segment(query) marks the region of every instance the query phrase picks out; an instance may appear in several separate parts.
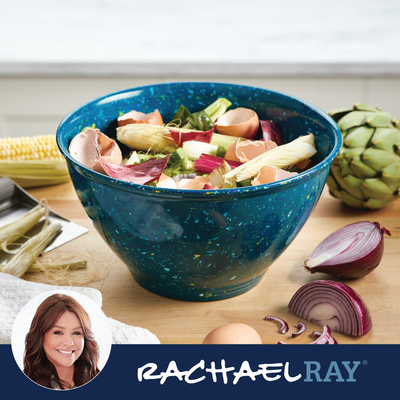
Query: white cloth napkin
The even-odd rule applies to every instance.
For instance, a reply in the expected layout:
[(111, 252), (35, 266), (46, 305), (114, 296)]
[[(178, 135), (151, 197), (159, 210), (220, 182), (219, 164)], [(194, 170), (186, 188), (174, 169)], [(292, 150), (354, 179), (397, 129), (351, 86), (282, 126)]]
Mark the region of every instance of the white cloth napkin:
[[(97, 289), (84, 287), (56, 286), (26, 281), (8, 274), (0, 272), (0, 344), (10, 344), (13, 325), (16, 318), (21, 309), (33, 298), (45, 292), (56, 290), (68, 290), (75, 291), (86, 296), (96, 303), (101, 309), (102, 305), (102, 295)], [(159, 339), (147, 329), (127, 325), (108, 317), (112, 339), (112, 344), (160, 344)]]

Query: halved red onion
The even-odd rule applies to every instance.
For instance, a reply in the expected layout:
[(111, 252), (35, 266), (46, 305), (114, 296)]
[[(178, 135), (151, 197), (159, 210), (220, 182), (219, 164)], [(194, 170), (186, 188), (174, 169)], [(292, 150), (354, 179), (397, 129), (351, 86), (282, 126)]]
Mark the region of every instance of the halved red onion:
[[(316, 340), (307, 344), (335, 344), (332, 339), (333, 339), (331, 335), (331, 331), (329, 327), (330, 326), (324, 325), (323, 330), (320, 334), (321, 335), (315, 335), (318, 336)], [(288, 344), (285, 342), (281, 341), (276, 344)]]
[(299, 321), (298, 322), (297, 327), (298, 331), (292, 333), (292, 337), (296, 337), (300, 335), (305, 331), (306, 327), (306, 326), (303, 322)]
[(268, 321), (274, 321), (278, 322), (281, 326), (280, 331), (283, 335), (284, 334), (289, 330), (289, 327), (286, 321), (285, 321), (281, 318), (276, 317), (272, 316), (266, 316), (264, 319)]
[(383, 255), (384, 246), (383, 235), (386, 234), (391, 235), (389, 231), (376, 222), (361, 221), (348, 225), (332, 233), (321, 242), (314, 251), (309, 259), (305, 261), (305, 268), (312, 273), (319, 272), (323, 272), (337, 277), (350, 278), (358, 278), (366, 275), (373, 271), (379, 264)]
[(359, 295), (351, 288), (343, 283), (327, 280), (320, 280), (307, 283), (298, 289), (290, 301), (288, 306), (291, 311), (301, 318), (321, 326), (328, 325), (332, 330), (354, 336), (360, 336), (364, 335), (370, 331), (372, 327), (372, 320), (368, 309), (365, 303)]

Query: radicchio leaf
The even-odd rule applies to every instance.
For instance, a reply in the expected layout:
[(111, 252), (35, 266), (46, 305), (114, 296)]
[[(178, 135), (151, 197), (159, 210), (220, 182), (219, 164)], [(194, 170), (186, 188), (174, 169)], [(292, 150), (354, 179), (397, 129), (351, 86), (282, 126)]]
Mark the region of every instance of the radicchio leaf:
[(201, 142), (210, 143), (215, 129), (214, 125), (210, 130), (206, 131), (198, 131), (182, 132), (178, 129), (173, 128), (169, 128), (170, 135), (174, 140), (181, 148), (183, 142), (188, 141), (197, 141)]
[(120, 180), (127, 181), (140, 185), (149, 183), (159, 178), (166, 166), (170, 155), (167, 156), (159, 159), (153, 158), (141, 163), (132, 165), (112, 164), (101, 158), (100, 159), (103, 168), (107, 174), (109, 176)]
[(284, 144), (283, 139), (280, 128), (278, 124), (271, 120), (260, 120), (260, 125), (263, 133), (263, 137), (261, 140), (267, 141), (270, 140), (274, 142), (279, 146), (283, 144)]
[(233, 161), (229, 160), (219, 157), (210, 155), (203, 153), (200, 157), (194, 161), (194, 169), (200, 172), (209, 173), (211, 173), (214, 169), (223, 164), (224, 161), (228, 163), (233, 170), (235, 168), (242, 164), (241, 162)]

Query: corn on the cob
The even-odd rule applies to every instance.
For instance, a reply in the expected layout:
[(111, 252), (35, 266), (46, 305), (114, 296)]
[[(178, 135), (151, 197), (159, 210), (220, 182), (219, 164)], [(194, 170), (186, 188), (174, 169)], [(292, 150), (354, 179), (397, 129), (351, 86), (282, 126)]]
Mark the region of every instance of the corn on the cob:
[(21, 246), (18, 252), (10, 259), (6, 262), (1, 271), (21, 278), (29, 268), (35, 261), (36, 259), (59, 233), (63, 226), (57, 222), (49, 225), (43, 229), (37, 234), (31, 238)]
[(41, 135), (33, 137), (7, 138), (0, 139), (0, 176), (6, 176), (13, 180), (22, 187), (30, 187), (51, 185), (68, 182), (70, 178), (66, 163), (57, 147), (55, 135)]
[(0, 139), (0, 160), (16, 161), (25, 160), (61, 160), (63, 158), (57, 147), (55, 135), (49, 135), (41, 135), (32, 137), (8, 138), (4, 138)]

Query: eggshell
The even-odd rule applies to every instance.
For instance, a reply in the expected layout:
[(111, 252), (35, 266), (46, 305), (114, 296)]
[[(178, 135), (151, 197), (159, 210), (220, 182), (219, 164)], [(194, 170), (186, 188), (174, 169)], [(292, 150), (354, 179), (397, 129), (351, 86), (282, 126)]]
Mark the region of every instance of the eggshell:
[(79, 162), (87, 167), (92, 169), (97, 172), (105, 174), (105, 172), (101, 165), (95, 144), (96, 139), (100, 150), (100, 155), (109, 162), (115, 164), (122, 164), (122, 153), (117, 143), (101, 132), (97, 129), (88, 128), (76, 135), (71, 142), (69, 148), (69, 153)]
[(249, 140), (241, 141), (237, 140), (230, 145), (227, 150), (224, 158), (228, 160), (242, 162), (246, 162), (278, 146), (272, 141), (259, 141)]
[(293, 176), (297, 175), (297, 172), (290, 172), (271, 166), (264, 166), (254, 178), (251, 182), (252, 186), (273, 182), (289, 178)]
[(133, 110), (119, 117), (117, 121), (119, 126), (124, 126), (130, 124), (138, 123), (143, 124), (158, 125), (163, 126), (163, 120), (160, 113), (157, 108), (154, 112), (146, 114), (135, 110)]
[(252, 110), (247, 108), (239, 107), (238, 108), (231, 110), (227, 112), (217, 119), (215, 126), (217, 132), (221, 134), (238, 137), (242, 137), (247, 139), (251, 139), (255, 137), (258, 131), (259, 127), (259, 119), (257, 114)]
[(210, 332), (203, 340), (202, 344), (262, 344), (262, 341), (257, 331), (248, 325), (241, 323), (231, 323), (219, 327)]

